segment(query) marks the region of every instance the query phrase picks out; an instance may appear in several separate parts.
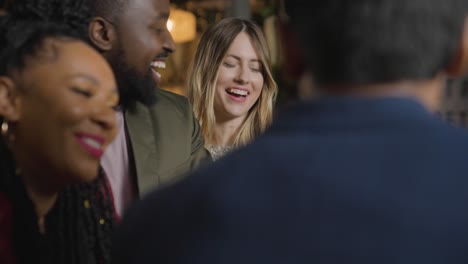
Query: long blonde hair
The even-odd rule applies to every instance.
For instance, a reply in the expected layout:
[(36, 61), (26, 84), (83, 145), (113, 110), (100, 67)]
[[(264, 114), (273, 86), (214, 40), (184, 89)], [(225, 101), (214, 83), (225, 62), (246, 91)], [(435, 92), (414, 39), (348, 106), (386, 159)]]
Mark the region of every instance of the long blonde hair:
[(195, 115), (200, 123), (201, 129), (208, 145), (214, 141), (214, 136), (213, 129), (216, 122), (216, 118), (214, 110), (214, 105), (215, 89), (218, 78), (219, 69), (232, 43), (239, 33), (244, 32), (248, 35), (259, 57), (262, 67), (262, 72), (264, 83), (259, 97), (257, 101), (249, 111), (247, 117), (241, 126), (233, 142), (234, 146), (239, 146), (247, 144), (260, 134), (271, 124), (273, 116), (273, 109), (277, 91), (277, 86), (271, 72), (270, 61), (270, 55), (264, 34), (260, 28), (252, 21), (240, 18), (225, 18), (218, 23), (207, 30), (201, 38), (194, 56), (188, 70), (188, 97), (193, 107)]

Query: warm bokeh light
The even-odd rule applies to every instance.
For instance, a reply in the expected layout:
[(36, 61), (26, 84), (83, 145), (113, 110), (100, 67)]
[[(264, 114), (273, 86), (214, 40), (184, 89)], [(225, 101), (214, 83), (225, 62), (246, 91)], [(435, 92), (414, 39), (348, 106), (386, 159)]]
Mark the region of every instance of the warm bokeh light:
[(171, 8), (171, 11), (169, 19), (167, 23), (168, 30), (170, 31), (175, 43), (180, 43), (190, 41), (194, 39), (196, 35), (196, 19), (195, 15), (190, 12), (175, 8)]
[(172, 34), (173, 22), (170, 18), (167, 22), (167, 27), (168, 29)]

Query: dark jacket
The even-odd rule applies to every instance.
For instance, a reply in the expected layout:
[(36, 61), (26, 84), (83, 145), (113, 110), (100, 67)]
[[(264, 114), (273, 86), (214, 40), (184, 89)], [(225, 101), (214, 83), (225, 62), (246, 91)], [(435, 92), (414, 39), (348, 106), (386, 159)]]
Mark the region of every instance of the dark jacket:
[(171, 264), (206, 263), (270, 263), (305, 263), (309, 264), (350, 263), (368, 264), (383, 263), (468, 263), (468, 135), (466, 131), (442, 122), (413, 100), (392, 98), (382, 99), (328, 98), (315, 103), (303, 103), (289, 109), (281, 114), (269, 131), (248, 146), (231, 154), (174, 186), (153, 193), (130, 209), (115, 237), (113, 255), (116, 264), (145, 263)]
[(157, 91), (157, 101), (154, 105), (149, 107), (138, 102), (135, 109), (127, 111), (125, 116), (126, 124), (130, 140), (131, 149), (136, 169), (136, 175), (137, 185), (141, 195), (155, 188), (175, 181), (193, 170), (203, 163), (211, 161), (210, 153), (204, 148), (204, 141), (198, 121), (195, 117), (191, 106), (185, 97), (166, 91), (159, 89)]

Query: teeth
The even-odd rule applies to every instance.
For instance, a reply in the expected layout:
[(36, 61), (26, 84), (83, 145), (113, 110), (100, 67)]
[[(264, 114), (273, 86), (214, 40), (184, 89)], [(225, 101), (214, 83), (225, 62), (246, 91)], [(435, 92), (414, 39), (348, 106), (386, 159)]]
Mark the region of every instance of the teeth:
[(227, 90), (229, 91), (227, 92), (243, 96), (247, 96), (248, 92), (247, 91), (238, 89), (231, 88)]
[(151, 64), (152, 67), (161, 68), (166, 68), (166, 63), (163, 61), (153, 61)]
[(90, 146), (98, 149), (101, 148), (101, 144), (97, 141), (93, 139), (89, 138), (83, 138), (83, 140), (86, 144), (90, 145)]

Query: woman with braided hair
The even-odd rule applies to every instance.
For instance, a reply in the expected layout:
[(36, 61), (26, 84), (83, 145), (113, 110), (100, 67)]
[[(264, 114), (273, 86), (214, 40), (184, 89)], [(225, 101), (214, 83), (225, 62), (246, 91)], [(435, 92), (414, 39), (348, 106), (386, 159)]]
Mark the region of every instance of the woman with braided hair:
[(26, 9), (8, 10), (8, 14), (0, 17), (0, 122), (1, 126), (0, 147), (0, 264), (23, 263), (109, 263), (110, 240), (115, 218), (111, 192), (105, 175), (99, 167), (99, 161), (104, 150), (116, 135), (115, 107), (119, 100), (114, 76), (108, 64), (96, 51), (76, 37), (78, 33), (60, 24), (32, 18)]

